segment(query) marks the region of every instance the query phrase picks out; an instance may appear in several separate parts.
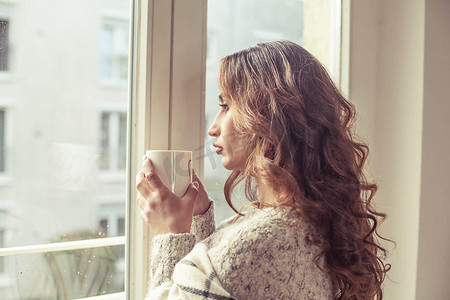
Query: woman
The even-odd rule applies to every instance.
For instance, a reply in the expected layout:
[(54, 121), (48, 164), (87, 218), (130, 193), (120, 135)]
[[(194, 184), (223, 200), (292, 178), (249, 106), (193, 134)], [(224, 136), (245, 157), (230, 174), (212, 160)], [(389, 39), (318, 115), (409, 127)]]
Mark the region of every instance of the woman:
[(368, 147), (353, 140), (352, 129), (354, 108), (340, 93), (321, 64), (303, 48), (290, 41), (262, 43), (224, 58), (219, 65), (218, 81), (220, 86), (219, 111), (209, 130), (224, 167), (233, 171), (225, 184), (224, 192), (227, 202), (236, 211), (231, 202), (231, 191), (240, 182), (244, 181), (246, 196), (251, 202), (237, 217), (224, 221), (215, 230), (213, 216), (213, 202), (210, 202), (198, 178), (182, 198), (175, 197), (162, 183), (145, 156), (143, 170), (138, 174), (137, 187), (141, 195), (137, 200), (143, 211), (142, 217), (151, 227), (156, 235), (153, 241), (149, 299), (259, 299), (382, 299), (381, 285), (389, 268), (378, 256), (386, 252), (378, 243), (377, 226), (386, 216), (374, 211), (370, 204), (377, 186), (366, 181), (362, 171), (368, 152)]

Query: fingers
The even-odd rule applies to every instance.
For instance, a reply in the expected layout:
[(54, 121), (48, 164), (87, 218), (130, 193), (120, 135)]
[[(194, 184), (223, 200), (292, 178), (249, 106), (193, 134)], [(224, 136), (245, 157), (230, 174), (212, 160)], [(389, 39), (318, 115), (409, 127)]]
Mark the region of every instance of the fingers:
[(150, 217), (151, 203), (144, 198), (143, 196), (139, 195), (138, 194), (137, 200), (136, 198), (137, 203), (141, 209), (140, 214), (141, 219), (148, 223)]
[(152, 188), (146, 179), (146, 177), (143, 170), (142, 170), (137, 174), (136, 179), (136, 187), (139, 193), (145, 198), (149, 196), (153, 190)]
[(161, 180), (156, 171), (150, 159), (148, 157), (144, 160), (143, 169), (146, 173), (145, 175), (146, 179), (150, 185), (153, 190), (163, 190), (167, 189), (167, 188)]

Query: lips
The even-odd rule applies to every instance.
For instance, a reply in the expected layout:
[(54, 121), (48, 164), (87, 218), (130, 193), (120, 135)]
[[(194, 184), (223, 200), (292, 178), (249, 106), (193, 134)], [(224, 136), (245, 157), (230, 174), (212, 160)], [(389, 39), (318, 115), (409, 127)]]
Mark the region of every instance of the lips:
[(220, 146), (216, 144), (213, 144), (214, 147), (216, 147), (216, 153), (219, 154), (222, 152), (223, 148)]

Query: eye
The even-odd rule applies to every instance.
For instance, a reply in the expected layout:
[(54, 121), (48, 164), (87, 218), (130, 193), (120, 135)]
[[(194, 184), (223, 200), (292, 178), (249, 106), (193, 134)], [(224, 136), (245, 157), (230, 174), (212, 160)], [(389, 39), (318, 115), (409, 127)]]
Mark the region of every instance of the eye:
[(228, 111), (229, 108), (227, 104), (223, 103), (225, 104), (219, 104), (219, 105), (224, 111)]

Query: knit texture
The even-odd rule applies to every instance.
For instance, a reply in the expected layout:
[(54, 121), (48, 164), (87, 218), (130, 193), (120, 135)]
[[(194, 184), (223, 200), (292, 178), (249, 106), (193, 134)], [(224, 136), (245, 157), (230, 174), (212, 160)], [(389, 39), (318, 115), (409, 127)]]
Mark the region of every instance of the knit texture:
[[(184, 276), (175, 266), (186, 254), (192, 250), (195, 241), (200, 240), (207, 252), (199, 255), (203, 261), (210, 264), (218, 281), (231, 296), (237, 299), (333, 299), (334, 291), (332, 280), (325, 266), (318, 247), (306, 241), (306, 234), (313, 230), (306, 222), (299, 222), (293, 226), (292, 221), (298, 218), (289, 208), (270, 209), (261, 209), (251, 208), (235, 221), (231, 218), (221, 223), (214, 232), (210, 232), (214, 222), (213, 217), (213, 204), (203, 217), (196, 218), (192, 227), (192, 234), (176, 234), (156, 236), (153, 242), (151, 267), (152, 273), (150, 292), (163, 283), (169, 289), (177, 285), (173, 278)], [(195, 299), (192, 294), (184, 293), (182, 299)], [(173, 299), (168, 297), (156, 299)], [(195, 237), (194, 232), (200, 236)], [(202, 299), (214, 299), (206, 297)]]
[(210, 202), (210, 206), (209, 208), (204, 214), (200, 215), (193, 216), (193, 219), (190, 232), (194, 234), (196, 237), (197, 242), (202, 240), (204, 239), (213, 233), (215, 229), (214, 214), (214, 203), (211, 199)]

